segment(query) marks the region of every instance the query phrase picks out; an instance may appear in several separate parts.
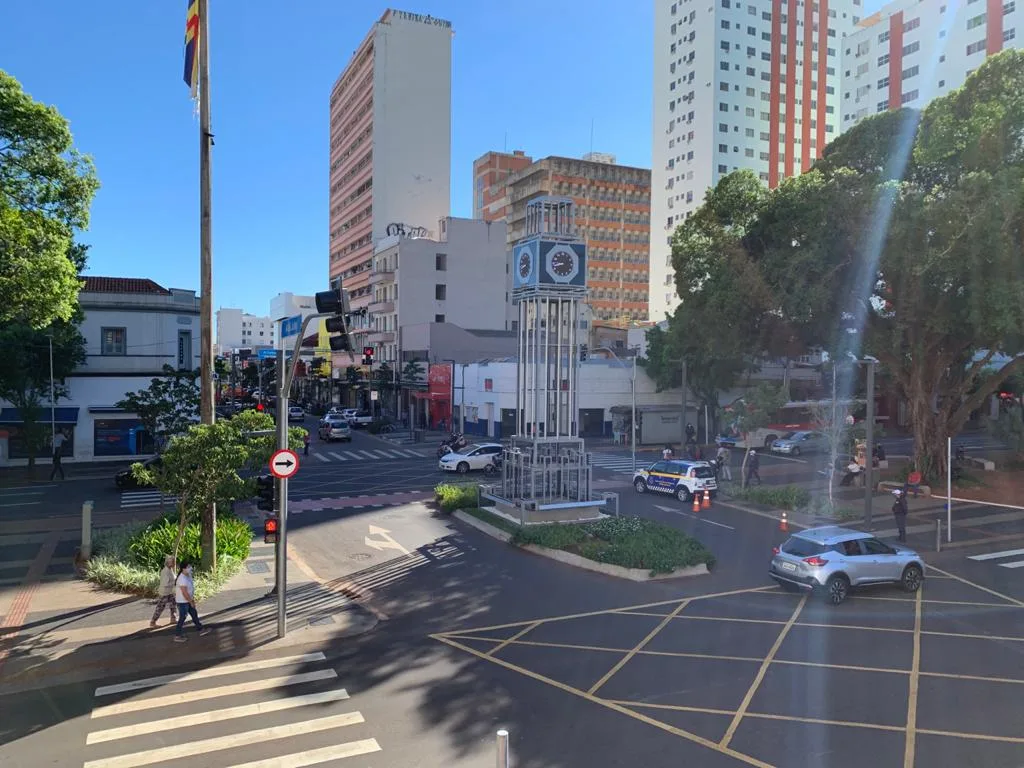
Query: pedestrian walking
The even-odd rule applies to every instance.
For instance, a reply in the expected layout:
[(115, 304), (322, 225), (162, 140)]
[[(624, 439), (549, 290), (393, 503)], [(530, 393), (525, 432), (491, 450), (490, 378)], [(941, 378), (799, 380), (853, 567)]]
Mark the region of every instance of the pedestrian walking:
[(304, 456), (309, 456), (309, 451), (311, 439), (308, 429), (305, 434), (303, 439), (304, 443)]
[(759, 457), (756, 450), (751, 450), (747, 462), (747, 477), (746, 481), (747, 485), (751, 484), (752, 480), (756, 477), (758, 484), (759, 485), (763, 484), (759, 474)]
[(180, 564), (175, 586), (175, 593), (178, 615), (176, 627), (175, 642), (185, 642), (186, 638), (183, 629), (186, 616), (190, 616), (193, 623), (200, 635), (207, 635), (210, 630), (203, 625), (197, 613), (194, 595), (193, 566), (186, 561)]
[(673, 457), (673, 450), (671, 446), (667, 444), (664, 448), (662, 452), (662, 456), (664, 461), (670, 461)]
[(731, 456), (728, 447), (724, 445), (720, 445), (716, 455), (717, 463), (722, 479), (732, 481), (730, 465), (730, 460)]
[(66, 437), (62, 429), (54, 434), (52, 441), (52, 467), (50, 479), (52, 481), (55, 477), (58, 470), (63, 481), (65, 478), (65, 474), (61, 463), (63, 447), (66, 441)]
[(159, 619), (163, 612), (165, 606), (169, 609), (171, 623), (175, 623), (177, 618), (177, 609), (175, 595), (176, 576), (174, 569), (174, 556), (167, 555), (160, 573), (160, 580), (156, 605), (150, 624), (151, 629), (156, 627)]
[(898, 538), (900, 542), (906, 543), (906, 522), (908, 514), (907, 497), (905, 490), (896, 489), (893, 493), (895, 498), (892, 509), (897, 527), (898, 531)]

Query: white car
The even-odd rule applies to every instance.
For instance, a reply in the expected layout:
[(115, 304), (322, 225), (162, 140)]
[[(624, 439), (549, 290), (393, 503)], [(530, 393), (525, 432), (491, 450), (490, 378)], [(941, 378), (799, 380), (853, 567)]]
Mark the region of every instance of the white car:
[(301, 407), (295, 406), (290, 406), (288, 410), (288, 421), (303, 421), (305, 418), (305, 412)]
[(499, 443), (483, 443), (468, 446), (457, 453), (448, 453), (439, 460), (439, 469), (443, 471), (465, 473), (471, 470), (482, 470), (494, 461), (495, 457), (503, 452), (503, 446)]
[(633, 486), (637, 493), (653, 492), (671, 494), (684, 503), (692, 500), (694, 493), (708, 492), (713, 497), (717, 495), (718, 489), (714, 471), (709, 462), (690, 460), (671, 460), (656, 462), (647, 468), (639, 470), (633, 475)]
[(374, 417), (370, 412), (364, 411), (354, 411), (346, 417), (349, 425), (355, 428), (368, 426), (374, 422)]

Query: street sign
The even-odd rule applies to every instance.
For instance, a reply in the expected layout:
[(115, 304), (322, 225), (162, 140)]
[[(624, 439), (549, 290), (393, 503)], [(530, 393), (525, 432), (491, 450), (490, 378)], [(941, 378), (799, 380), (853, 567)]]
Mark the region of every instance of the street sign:
[(297, 315), (281, 320), (281, 337), (284, 338), (298, 334), (301, 330), (302, 322), (302, 315)]
[(258, 351), (258, 357), (260, 360), (269, 359), (274, 359), (277, 351), (273, 349), (264, 349)]
[(297, 472), (299, 465), (299, 460), (296, 453), (287, 449), (283, 449), (275, 452), (272, 456), (269, 462), (269, 467), (272, 474), (276, 477), (282, 479), (286, 479), (292, 476)]

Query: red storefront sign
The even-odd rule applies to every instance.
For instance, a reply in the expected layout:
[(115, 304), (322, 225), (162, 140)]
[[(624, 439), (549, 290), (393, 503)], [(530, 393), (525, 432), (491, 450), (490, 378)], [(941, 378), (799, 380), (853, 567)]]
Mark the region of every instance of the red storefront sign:
[(447, 363), (440, 363), (438, 364), (430, 364), (428, 370), (428, 385), (427, 396), (430, 400), (429, 407), (429, 422), (432, 427), (438, 426), (443, 422), (447, 425), (451, 425), (452, 405), (451, 401), (453, 364)]

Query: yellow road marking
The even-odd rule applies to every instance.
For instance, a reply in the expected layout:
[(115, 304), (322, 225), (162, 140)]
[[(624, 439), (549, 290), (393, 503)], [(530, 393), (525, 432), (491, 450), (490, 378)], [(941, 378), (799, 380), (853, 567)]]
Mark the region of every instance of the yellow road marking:
[(690, 601), (684, 600), (673, 612), (669, 614), (636, 645), (633, 649), (628, 652), (589, 689), (588, 693), (592, 695), (617, 673), (631, 659), (659, 634), (687, 605)]
[(933, 566), (929, 566), (929, 570), (934, 570), (949, 577), (1011, 603), (1013, 606), (1024, 607), (1024, 602), (983, 586), (960, 576)]
[[(744, 717), (784, 721), (853, 727), (899, 732), (904, 732), (904, 728), (899, 726), (851, 721), (816, 718), (793, 715), (785, 715), (756, 712), (747, 712)], [(735, 715), (736, 711), (680, 705), (657, 704), (644, 702), (620, 700), (615, 700), (615, 703), (625, 706), (638, 707), (645, 707), (665, 710), (724, 715)]]
[(482, 652), (464, 645), (446, 636), (436, 634), (429, 637), (472, 655), (524, 675), (530, 678), (612, 710), (662, 730), (706, 747), (720, 753), (725, 754), (755, 768), (774, 768), (773, 766), (743, 753), (730, 749), (698, 735), (670, 725), (617, 704), (610, 700), (603, 699), (553, 679), (498, 658), (488, 656)]
[(537, 621), (527, 626), (509, 638), (501, 642), (489, 651), (488, 651), (486, 655), (491, 656), (499, 652), (510, 644), (515, 642), (541, 624), (541, 622)]
[(746, 693), (742, 702), (726, 732), (719, 744), (723, 749), (727, 748), (766, 673), (768, 668), (788, 633), (796, 621), (807, 602), (807, 596), (804, 596), (797, 605), (788, 622), (779, 633), (769, 652), (763, 661), (753, 682)]
[(1024, 738), (992, 735), (964, 732), (952, 732), (928, 729), (919, 729), (918, 733), (959, 738), (973, 739), (1024, 744)]
[(904, 768), (914, 768), (916, 744), (916, 727), (921, 651), (921, 639), (922, 597), (923, 591), (919, 588), (916, 594), (912, 661), (908, 689), (907, 719), (905, 743)]
[(929, 672), (919, 672), (921, 676), (963, 680), (1011, 684), (1024, 684), (1024, 679), (1007, 678), (992, 676), (985, 676), (951, 673)]

